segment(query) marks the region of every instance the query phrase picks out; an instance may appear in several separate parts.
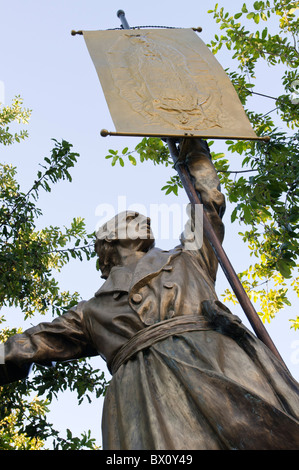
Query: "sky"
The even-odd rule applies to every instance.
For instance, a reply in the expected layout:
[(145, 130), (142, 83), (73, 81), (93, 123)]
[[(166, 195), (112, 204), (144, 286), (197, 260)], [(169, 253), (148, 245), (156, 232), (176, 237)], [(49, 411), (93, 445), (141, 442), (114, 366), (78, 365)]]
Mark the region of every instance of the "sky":
[[(165, 195), (160, 189), (174, 172), (170, 169), (148, 163), (134, 167), (128, 162), (123, 169), (119, 166), (112, 168), (109, 160), (104, 159), (110, 149), (134, 148), (140, 139), (124, 137), (101, 137), (100, 132), (103, 128), (114, 131), (114, 127), (97, 75), (82, 36), (71, 36), (71, 30), (104, 30), (121, 26), (116, 14), (119, 9), (123, 9), (130, 26), (151, 26), (202, 27), (201, 39), (207, 44), (219, 30), (208, 10), (213, 8), (215, 2), (205, 2), (198, 0), (172, 0), (141, 2), (134, 0), (111, 0), (107, 2), (92, 0), (53, 0), (49, 1), (27, 0), (1, 0), (0, 34), (1, 40), (0, 89), (5, 105), (9, 105), (15, 95), (22, 95), (24, 106), (33, 110), (28, 129), (30, 137), (25, 142), (1, 149), (1, 161), (17, 166), (19, 181), (24, 192), (30, 188), (43, 158), (47, 156), (53, 146), (52, 138), (59, 140), (64, 139), (72, 143), (74, 151), (80, 154), (78, 163), (72, 172), (73, 183), (62, 182), (55, 186), (51, 193), (41, 194), (38, 204), (44, 215), (38, 222), (39, 227), (69, 225), (73, 217), (84, 217), (89, 233), (95, 230), (107, 209), (117, 212), (126, 208), (141, 208), (149, 217), (154, 206), (161, 204), (176, 205), (178, 217), (166, 233), (157, 226), (156, 245), (164, 249), (170, 249), (175, 246), (183, 227), (184, 209), (188, 199), (182, 190), (178, 197)], [(51, 418), (56, 428), (62, 431), (67, 427), (76, 435), (90, 428), (100, 446), (101, 438), (100, 428), (102, 400), (93, 400), (91, 404), (77, 406), (76, 397), (69, 393), (63, 393), (51, 407)], [(296, 297), (292, 306), (282, 311), (272, 323), (265, 325), (276, 346), (294, 377), (299, 381), (299, 335), (291, 329), (288, 319), (297, 316)], [(85, 264), (75, 260), (57, 276), (63, 289), (79, 292), (83, 300), (90, 298), (103, 282), (93, 260)], [(249, 250), (237, 233), (242, 230), (239, 225), (230, 223), (230, 215), (233, 208), (228, 205), (224, 221), (226, 229), (224, 248), (236, 272), (244, 271), (250, 263)], [(277, 97), (281, 90), (279, 75), (265, 70), (261, 70), (256, 91)], [(30, 327), (33, 320), (25, 323), (19, 311), (5, 312), (8, 327)], [(249, 103), (259, 112), (268, 112), (274, 107), (272, 101), (260, 97)], [(229, 284), (219, 268), (216, 290), (220, 297)], [(224, 68), (232, 66), (229, 54), (224, 51), (217, 58)], [(224, 0), (221, 4), (233, 14), (236, 10), (236, 1)], [(232, 311), (248, 326), (247, 320), (240, 308), (231, 306)], [(240, 166), (240, 157), (231, 155), (232, 168), (237, 170)], [(215, 152), (225, 151), (225, 143), (219, 140), (214, 147)], [(95, 366), (106, 369), (102, 359), (96, 358), (91, 361)], [(35, 316), (33, 324), (45, 320)]]

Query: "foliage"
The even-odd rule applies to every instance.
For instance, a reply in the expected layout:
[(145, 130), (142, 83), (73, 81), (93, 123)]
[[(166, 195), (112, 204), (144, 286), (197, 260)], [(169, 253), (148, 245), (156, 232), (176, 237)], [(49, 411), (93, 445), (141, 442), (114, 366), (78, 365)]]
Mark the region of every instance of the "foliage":
[[(71, 151), (71, 146), (66, 140), (60, 143), (56, 142), (50, 157), (44, 159), (43, 171), (39, 170), (35, 181), (30, 190), (26, 193), (21, 192), (20, 187), (16, 180), (16, 168), (6, 164), (0, 164), (0, 196), (1, 200), (0, 217), (1, 238), (0, 243), (0, 272), (1, 276), (0, 297), (0, 307), (11, 306), (20, 307), (24, 313), (26, 318), (37, 312), (44, 313), (50, 308), (53, 314), (59, 314), (62, 308), (67, 308), (78, 302), (78, 294), (74, 295), (67, 292), (61, 293), (52, 274), (54, 268), (58, 270), (69, 260), (70, 256), (82, 258), (82, 253), (89, 257), (93, 256), (90, 247), (90, 236), (86, 236), (84, 221), (80, 218), (73, 219), (70, 228), (47, 227), (39, 231), (35, 229), (36, 219), (43, 214), (36, 204), (40, 190), (51, 191), (50, 183), (56, 183), (62, 179), (72, 180), (68, 171), (74, 164), (78, 155)], [(65, 248), (69, 245), (74, 247)]]
[[(36, 205), (41, 191), (51, 192), (53, 186), (63, 180), (72, 181), (70, 172), (80, 155), (72, 151), (72, 145), (64, 140), (60, 142), (54, 140), (54, 146), (49, 157), (45, 157), (37, 172), (36, 178), (28, 192), (23, 193), (17, 180), (17, 168), (4, 163), (0, 163), (0, 277), (0, 308), (9, 315), (9, 307), (20, 308), (26, 319), (34, 315), (50, 313), (54, 316), (59, 315), (79, 302), (79, 294), (61, 291), (53, 273), (59, 270), (73, 258), (89, 260), (95, 256), (93, 244), (93, 234), (87, 234), (84, 221), (79, 217), (74, 219), (69, 227), (60, 228), (52, 226), (37, 230), (37, 220), (42, 217), (42, 210)], [(80, 438), (73, 436), (71, 431), (67, 429), (67, 439), (62, 438), (47, 419), (48, 407), (60, 391), (71, 390), (77, 394), (79, 405), (84, 400), (91, 401), (90, 396), (91, 391), (97, 396), (104, 394), (106, 385), (104, 374), (97, 370), (93, 370), (87, 359), (57, 365), (49, 369), (35, 366), (35, 373), (27, 380), (0, 387), (0, 449), (36, 450), (44, 448), (46, 439), (51, 438), (55, 449), (95, 449), (95, 440), (91, 437), (89, 432), (82, 434)], [(25, 130), (13, 135), (8, 124), (28, 122), (29, 113), (21, 108), (22, 100), (18, 97), (13, 102), (12, 106), (0, 109), (0, 143), (8, 145), (28, 135)], [(10, 336), (22, 330), (3, 328), (0, 332), (0, 341), (4, 341)], [(0, 319), (0, 323), (6, 321), (3, 314)]]
[(29, 109), (22, 108), (23, 101), (20, 96), (16, 96), (12, 102), (11, 106), (2, 107), (0, 115), (0, 142), (4, 145), (10, 145), (15, 142), (20, 142), (21, 138), (23, 141), (28, 135), (28, 130), (22, 130), (14, 133), (10, 132), (10, 124), (28, 124), (31, 113)]
[[(258, 136), (271, 136), (270, 142), (256, 141), (226, 141), (227, 151), (230, 155), (236, 154), (242, 157), (241, 168), (237, 170), (231, 169), (230, 158), (223, 153), (211, 152), (214, 163), (227, 194), (227, 198), (234, 206), (232, 221), (241, 223), (245, 230), (239, 234), (249, 246), (251, 255), (256, 261), (244, 271), (239, 276), (249, 296), (258, 306), (258, 311), (263, 321), (270, 321), (281, 308), (290, 305), (289, 293), (292, 289), (299, 295), (298, 259), (299, 249), (298, 239), (299, 217), (298, 202), (299, 154), (298, 150), (299, 104), (299, 61), (298, 42), (299, 22), (298, 18), (299, 2), (287, 0), (254, 1), (252, 9), (244, 3), (239, 11), (232, 15), (217, 5), (210, 11), (219, 27), (220, 32), (211, 39), (209, 46), (215, 55), (224, 47), (231, 56), (234, 69), (227, 71), (255, 131)], [(161, 139), (145, 138), (134, 150), (139, 153), (141, 162), (149, 159), (155, 164), (170, 164), (169, 154)], [(263, 79), (259, 75), (260, 68), (267, 66), (267, 75), (275, 67), (275, 74), (281, 73), (281, 92), (279, 96), (273, 97), (262, 93), (266, 87)], [(247, 108), (250, 104), (251, 97), (257, 97), (261, 95), (274, 103), (271, 110), (263, 113), (257, 113)], [(161, 188), (168, 194), (173, 191), (177, 195), (181, 185), (176, 174)], [(124, 156), (128, 156), (129, 160), (136, 166), (136, 160), (127, 149), (123, 149), (120, 164), (124, 166)], [(113, 157), (113, 165), (119, 160), (118, 152), (110, 150), (107, 158)], [(228, 290), (224, 293), (224, 300), (236, 301), (234, 294)], [(299, 317), (290, 320), (293, 328), (299, 328)], [(208, 142), (212, 149), (213, 141)]]
[(163, 164), (167, 167), (171, 162), (169, 156), (168, 148), (164, 146), (164, 145), (160, 138), (152, 137), (148, 138), (144, 137), (136, 146), (133, 151), (129, 151), (128, 147), (125, 147), (122, 151), (120, 156), (117, 150), (110, 149), (108, 155), (104, 158), (108, 159), (112, 158), (111, 165), (114, 166), (118, 162), (123, 168), (124, 164), (124, 158), (128, 157), (128, 159), (132, 165), (136, 166), (137, 162), (135, 157), (133, 155), (135, 152), (139, 154), (139, 158), (141, 163), (148, 161), (152, 161), (155, 165), (159, 164)]
[[(298, 203), (299, 193), (298, 189), (299, 167), (298, 163), (299, 115), (296, 97), (299, 61), (298, 41), (299, 23), (298, 16), (299, 2), (285, 0), (255, 1), (251, 11), (244, 3), (240, 11), (232, 15), (217, 6), (210, 12), (224, 33), (214, 37), (209, 44), (215, 54), (224, 46), (232, 53), (232, 58), (239, 71), (228, 72), (243, 105), (249, 104), (251, 96), (263, 94), (254, 90), (263, 83), (257, 74), (262, 63), (271, 69), (275, 66), (275, 74), (281, 73), (281, 94), (276, 97), (265, 96), (274, 101), (276, 108), (265, 114), (259, 114), (246, 109), (247, 114), (258, 136), (268, 135), (272, 138), (269, 143), (257, 142), (227, 142), (229, 152), (243, 155), (242, 167), (251, 172), (236, 179), (226, 179), (225, 184), (230, 202), (236, 204), (231, 221), (237, 220), (250, 228), (240, 234), (249, 247), (257, 261), (239, 276), (251, 299), (260, 303), (259, 308), (263, 321), (270, 321), (281, 308), (290, 303), (287, 293), (291, 287), (298, 295), (298, 256), (299, 252), (298, 235), (298, 226), (299, 218)], [(290, 321), (295, 329), (299, 327), (299, 317)], [(227, 290), (225, 299), (235, 300), (233, 294)], [(276, 117), (269, 117), (275, 111)]]

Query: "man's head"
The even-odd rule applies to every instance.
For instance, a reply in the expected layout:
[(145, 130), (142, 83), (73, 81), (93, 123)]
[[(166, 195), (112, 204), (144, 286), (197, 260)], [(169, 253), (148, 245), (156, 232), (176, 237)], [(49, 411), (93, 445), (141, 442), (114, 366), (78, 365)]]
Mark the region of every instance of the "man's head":
[(99, 265), (102, 272), (102, 276), (105, 280), (109, 275), (110, 271), (113, 266), (122, 265), (122, 254), (124, 251), (129, 252), (146, 252), (153, 247), (155, 243), (153, 234), (150, 225), (150, 219), (134, 211), (124, 211), (117, 215), (100, 227), (96, 234), (97, 239), (95, 245), (95, 249), (99, 257)]

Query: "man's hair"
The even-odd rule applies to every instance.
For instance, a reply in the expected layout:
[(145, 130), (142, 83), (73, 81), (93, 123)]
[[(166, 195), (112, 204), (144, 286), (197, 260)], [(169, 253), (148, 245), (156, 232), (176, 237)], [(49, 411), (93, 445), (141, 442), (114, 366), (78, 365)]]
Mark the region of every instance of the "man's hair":
[[(99, 266), (104, 266), (104, 269), (102, 271), (102, 278), (106, 279), (112, 267), (120, 265), (120, 260), (121, 262), (120, 256), (116, 248), (117, 240), (109, 242), (105, 240), (97, 239), (95, 246), (95, 250), (98, 256)], [(103, 261), (105, 258), (105, 266)]]

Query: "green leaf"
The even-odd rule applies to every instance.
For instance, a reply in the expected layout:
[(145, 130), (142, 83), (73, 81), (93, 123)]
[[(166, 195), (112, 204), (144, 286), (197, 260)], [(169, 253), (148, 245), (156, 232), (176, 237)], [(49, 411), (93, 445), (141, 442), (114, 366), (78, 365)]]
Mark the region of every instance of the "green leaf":
[(268, 31), (267, 27), (263, 29), (262, 34), (262, 39), (265, 39), (267, 37)]
[(243, 211), (244, 219), (245, 223), (250, 224), (251, 220), (252, 220), (250, 208), (246, 205), (243, 205)]
[(115, 166), (116, 163), (119, 157), (117, 156), (119, 155), (115, 155), (113, 158), (111, 165), (114, 166)]
[(258, 13), (254, 15), (254, 20), (256, 24), (258, 24), (260, 19), (260, 15)]
[(234, 209), (231, 215), (231, 222), (234, 222), (236, 220), (237, 216), (237, 208), (234, 208)]
[(135, 158), (131, 155), (130, 154), (128, 158), (132, 165), (136, 166), (137, 163)]
[(290, 265), (286, 262), (283, 260), (281, 259), (277, 261), (276, 266), (278, 270), (282, 275), (283, 277), (287, 278), (291, 277), (291, 272)]
[(255, 1), (253, 5), (255, 9), (255, 10), (259, 10), (260, 8), (260, 4), (263, 2)]

